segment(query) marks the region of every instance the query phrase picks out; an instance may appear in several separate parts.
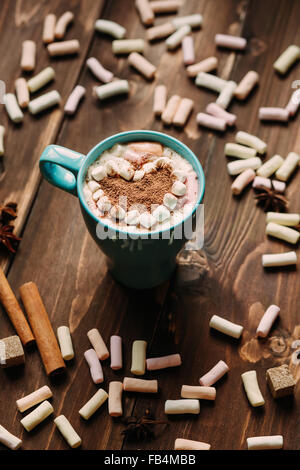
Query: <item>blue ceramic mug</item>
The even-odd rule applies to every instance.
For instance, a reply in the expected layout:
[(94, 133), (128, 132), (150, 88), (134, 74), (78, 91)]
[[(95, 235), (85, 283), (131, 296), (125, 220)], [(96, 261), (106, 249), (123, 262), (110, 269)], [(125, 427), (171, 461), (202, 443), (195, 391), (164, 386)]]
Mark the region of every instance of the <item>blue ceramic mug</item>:
[[(80, 206), (86, 225), (91, 235), (104, 253), (109, 259), (109, 267), (114, 277), (125, 286), (136, 288), (150, 288), (158, 285), (170, 278), (176, 266), (176, 256), (187, 240), (185, 233), (179, 237), (173, 234), (178, 233), (185, 223), (195, 221), (197, 209), (203, 198), (205, 186), (205, 180), (202, 167), (196, 156), (185, 144), (170, 136), (160, 132), (143, 130), (136, 130), (120, 133), (112, 136), (98, 143), (86, 156), (75, 151), (56, 145), (50, 145), (45, 148), (40, 159), (40, 170), (45, 179), (51, 184), (72, 194), (79, 198)], [(159, 142), (165, 146), (169, 147), (186, 159), (192, 166), (198, 177), (198, 196), (195, 206), (188, 216), (178, 224), (167, 230), (161, 230), (151, 233), (151, 239), (149, 233), (139, 234), (116, 229), (112, 230), (94, 215), (87, 204), (83, 192), (83, 187), (88, 167), (106, 150), (118, 143), (124, 143), (133, 141), (150, 141)]]

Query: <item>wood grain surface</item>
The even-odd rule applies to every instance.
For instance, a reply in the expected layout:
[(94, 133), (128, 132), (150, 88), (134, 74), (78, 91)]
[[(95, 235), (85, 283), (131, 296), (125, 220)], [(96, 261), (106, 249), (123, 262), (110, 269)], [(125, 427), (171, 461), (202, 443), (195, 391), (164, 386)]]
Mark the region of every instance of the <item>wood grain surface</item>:
[[(13, 82), (20, 75), (19, 65), (21, 44), (24, 39), (36, 39), (38, 49), (36, 73), (51, 63), (56, 71), (56, 80), (44, 90), (57, 89), (65, 102), (75, 83), (87, 87), (87, 95), (74, 118), (63, 117), (63, 106), (37, 117), (26, 114), (23, 124), (18, 127), (9, 122), (2, 105), (0, 119), (7, 129), (6, 150), (0, 173), (0, 201), (15, 200), (20, 205), (16, 231), (24, 236), (14, 259), (1, 254), (1, 263), (16, 294), (20, 285), (30, 280), (37, 283), (53, 326), (70, 325), (76, 354), (65, 376), (51, 380), (46, 377), (36, 348), (27, 352), (25, 367), (0, 370), (0, 423), (23, 440), (23, 449), (68, 449), (67, 445), (49, 418), (29, 434), (20, 423), (21, 416), (15, 405), (15, 400), (48, 383), (52, 390), (55, 415), (64, 414), (71, 422), (83, 440), (82, 449), (173, 449), (176, 436), (210, 443), (213, 449), (246, 449), (246, 438), (257, 435), (283, 434), (285, 449), (299, 449), (299, 386), (294, 397), (275, 401), (267, 388), (264, 374), (267, 368), (291, 361), (293, 340), (300, 339), (300, 309), (299, 270), (293, 268), (265, 271), (260, 264), (262, 253), (290, 250), (286, 244), (265, 238), (265, 215), (255, 204), (253, 191), (246, 191), (241, 198), (232, 198), (223, 149), (224, 143), (234, 140), (235, 128), (223, 135), (198, 128), (194, 116), (216, 97), (213, 93), (196, 88), (185, 72), (180, 51), (166, 52), (164, 41), (146, 46), (145, 56), (159, 68), (154, 82), (147, 82), (128, 65), (126, 57), (118, 58), (112, 55), (110, 38), (94, 32), (92, 23), (100, 17), (116, 21), (126, 27), (130, 38), (146, 36), (131, 0), (12, 1), (4, 0), (0, 12), (1, 79), (5, 81), (8, 91), (13, 91)], [(100, 140), (118, 132), (138, 128), (160, 130), (179, 138), (195, 152), (204, 168), (206, 177), (205, 210), (205, 243), (202, 251), (181, 251), (178, 260), (178, 269), (169, 283), (149, 291), (137, 291), (124, 288), (114, 281), (107, 270), (105, 258), (86, 230), (76, 198), (53, 187), (41, 179), (37, 161), (44, 147), (54, 142), (86, 154)], [(249, 69), (260, 73), (260, 85), (245, 102), (234, 101), (229, 110), (238, 115), (237, 129), (253, 133), (268, 142), (267, 158), (277, 153), (285, 157), (290, 150), (300, 153), (299, 116), (287, 124), (261, 124), (257, 118), (259, 106), (285, 106), (291, 94), (293, 81), (300, 78), (300, 68), (296, 66), (283, 78), (275, 74), (271, 64), (289, 44), (300, 44), (299, 19), (300, 1), (261, 0), (186, 0), (180, 11), (180, 15), (198, 12), (203, 15), (203, 28), (193, 31), (198, 60), (215, 54), (219, 59), (218, 75), (238, 82)], [(199, 378), (222, 358), (231, 367), (228, 375), (217, 384), (216, 403), (201, 401), (200, 416), (170, 416), (167, 429), (158, 428), (158, 438), (148, 442), (129, 442), (122, 437), (123, 422), (108, 416), (106, 404), (87, 423), (79, 417), (78, 410), (98, 389), (92, 382), (82, 353), (90, 346), (85, 332), (94, 327), (98, 327), (108, 345), (111, 334), (121, 334), (124, 344), (124, 370), (113, 373), (107, 360), (104, 369), (106, 391), (110, 380), (121, 380), (130, 373), (132, 340), (147, 340), (149, 357), (180, 352), (184, 364), (179, 368), (147, 373), (147, 378), (158, 378), (160, 393), (154, 397), (124, 394), (124, 415), (143, 414), (149, 407), (157, 418), (164, 419), (164, 400), (180, 398), (181, 384), (197, 385)], [(43, 18), (49, 11), (59, 15), (67, 9), (75, 13), (75, 21), (67, 33), (67, 39), (78, 38), (82, 45), (77, 58), (50, 60), (41, 40)], [(175, 93), (195, 100), (195, 110), (184, 131), (164, 127), (152, 114), (153, 89), (159, 83), (167, 84), (170, 95)], [(85, 66), (85, 60), (92, 55), (117, 76), (130, 80), (131, 90), (129, 98), (120, 97), (100, 104), (92, 97), (92, 87), (98, 83)], [(241, 373), (255, 368), (266, 403), (261, 409), (250, 408), (242, 386)], [(239, 342), (209, 330), (208, 322), (214, 313), (244, 325), (243, 337)], [(262, 313), (272, 302), (281, 306), (281, 314), (268, 340), (255, 340), (255, 330)], [(247, 51), (240, 53), (216, 50), (214, 40), (215, 33), (230, 33), (248, 38)], [(300, 212), (299, 173), (289, 182), (288, 191), (291, 212)], [(15, 333), (5, 313), (1, 310), (0, 323), (1, 338)], [(156, 18), (156, 25), (167, 21), (171, 17), (163, 15)], [(297, 379), (299, 374), (298, 367), (292, 366)]]

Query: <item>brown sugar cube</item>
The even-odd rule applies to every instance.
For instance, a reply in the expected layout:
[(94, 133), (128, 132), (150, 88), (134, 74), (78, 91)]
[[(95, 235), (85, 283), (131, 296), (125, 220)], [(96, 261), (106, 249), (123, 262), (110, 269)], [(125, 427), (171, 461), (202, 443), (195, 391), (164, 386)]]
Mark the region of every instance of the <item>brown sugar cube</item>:
[(15, 335), (0, 340), (0, 366), (5, 368), (6, 367), (16, 366), (25, 363), (25, 359), (24, 352), (19, 336)]
[(266, 378), (271, 392), (274, 398), (278, 398), (292, 394), (294, 391), (294, 387), (296, 383), (294, 378), (289, 369), (288, 365), (284, 364), (280, 366), (268, 369), (266, 373)]

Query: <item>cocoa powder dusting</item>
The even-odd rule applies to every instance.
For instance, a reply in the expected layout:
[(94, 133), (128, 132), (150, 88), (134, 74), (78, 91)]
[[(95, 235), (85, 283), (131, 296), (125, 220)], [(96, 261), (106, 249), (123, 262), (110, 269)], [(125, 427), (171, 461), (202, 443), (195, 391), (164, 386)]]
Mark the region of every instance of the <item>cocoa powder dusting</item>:
[[(113, 205), (120, 205), (127, 210), (132, 209), (132, 206), (143, 205), (150, 211), (152, 206), (155, 204), (159, 205), (163, 203), (163, 198), (166, 193), (171, 191), (172, 186), (175, 179), (171, 174), (171, 169), (167, 166), (166, 166), (147, 173), (140, 181), (126, 181), (118, 175), (113, 177), (105, 177), (101, 182), (101, 188), (109, 199)], [(122, 201), (123, 196), (127, 198), (127, 208), (126, 205), (126, 200)]]

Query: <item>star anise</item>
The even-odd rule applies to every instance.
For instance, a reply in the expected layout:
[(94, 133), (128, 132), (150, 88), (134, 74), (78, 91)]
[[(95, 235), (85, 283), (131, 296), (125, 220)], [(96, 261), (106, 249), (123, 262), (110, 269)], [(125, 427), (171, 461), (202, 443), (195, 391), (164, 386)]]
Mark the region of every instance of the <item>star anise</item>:
[(10, 252), (15, 253), (21, 238), (17, 237), (13, 232), (14, 227), (9, 223), (17, 217), (16, 208), (17, 210), (17, 203), (10, 202), (5, 205), (0, 206), (0, 245), (7, 249)]
[(148, 410), (146, 410), (145, 415), (140, 418), (135, 416), (131, 416), (124, 418), (123, 422), (126, 426), (122, 433), (124, 436), (130, 440), (149, 440), (154, 438), (155, 434), (153, 428), (156, 425), (167, 425), (169, 422), (165, 421), (156, 420), (153, 414)]
[(283, 212), (287, 210), (288, 202), (288, 198), (284, 196), (280, 193), (276, 191), (272, 183), (271, 189), (265, 187), (260, 189), (258, 194), (254, 197), (257, 201), (257, 205), (261, 205), (265, 212), (269, 211), (278, 212)]

